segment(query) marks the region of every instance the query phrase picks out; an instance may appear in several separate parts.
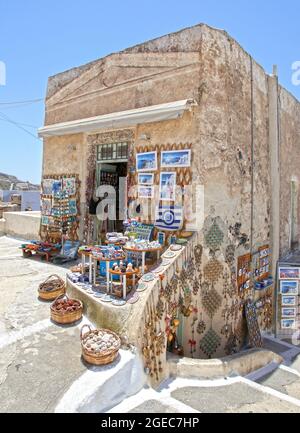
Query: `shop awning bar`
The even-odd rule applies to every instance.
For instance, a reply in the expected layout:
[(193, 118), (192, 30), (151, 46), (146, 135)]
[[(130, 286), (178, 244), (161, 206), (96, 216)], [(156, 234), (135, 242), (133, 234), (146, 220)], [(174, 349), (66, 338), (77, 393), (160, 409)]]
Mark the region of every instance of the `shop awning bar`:
[(43, 137), (58, 136), (63, 135), (96, 131), (103, 128), (116, 128), (132, 126), (139, 124), (163, 121), (174, 119), (182, 117), (183, 113), (188, 110), (191, 110), (191, 107), (197, 105), (196, 101), (192, 99), (182, 100), (168, 103), (119, 112), (112, 113), (94, 117), (61, 123), (54, 124), (40, 128), (38, 131), (38, 136)]

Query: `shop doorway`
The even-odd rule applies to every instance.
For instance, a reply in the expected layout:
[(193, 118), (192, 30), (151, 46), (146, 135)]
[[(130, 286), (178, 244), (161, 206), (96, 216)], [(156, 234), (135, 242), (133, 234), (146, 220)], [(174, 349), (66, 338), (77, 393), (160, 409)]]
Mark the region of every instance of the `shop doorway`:
[[(94, 232), (95, 230), (94, 239), (99, 243), (103, 243), (106, 237), (106, 233), (111, 232), (123, 232), (124, 209), (124, 205), (127, 199), (127, 192), (120, 182), (120, 178), (127, 178), (128, 154), (128, 143), (124, 143), (115, 143), (98, 145), (97, 154), (96, 181), (96, 188), (107, 185), (114, 188), (115, 193), (111, 199), (113, 199), (113, 204), (116, 211), (116, 219), (111, 219), (109, 218), (102, 220), (96, 217)], [(98, 203), (106, 197), (98, 198)], [(121, 205), (123, 209), (119, 209)]]

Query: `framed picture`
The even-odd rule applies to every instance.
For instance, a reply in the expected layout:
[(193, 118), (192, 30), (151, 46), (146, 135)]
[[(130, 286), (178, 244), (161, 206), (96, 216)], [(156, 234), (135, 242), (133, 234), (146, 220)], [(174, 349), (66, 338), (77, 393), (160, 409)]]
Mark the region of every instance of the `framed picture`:
[(53, 194), (57, 194), (57, 193), (61, 192), (62, 188), (62, 181), (60, 180), (54, 180), (52, 186), (52, 192)]
[(156, 171), (157, 169), (157, 152), (156, 151), (152, 152), (140, 153), (136, 154), (136, 168), (138, 172)]
[(282, 306), (296, 306), (296, 296), (284, 295), (282, 297)]
[(189, 149), (183, 149), (185, 150), (166, 151), (162, 151), (161, 154), (161, 166), (162, 168), (183, 167), (190, 167), (191, 165), (191, 150)]
[(62, 188), (63, 190), (67, 195), (72, 196), (76, 194), (76, 179), (74, 178), (65, 178), (63, 179)]
[(154, 190), (153, 186), (143, 186), (139, 185), (138, 188), (138, 196), (139, 198), (143, 198), (150, 199), (154, 197)]
[(284, 319), (282, 320), (281, 321), (281, 328), (284, 329), (296, 329), (296, 320), (294, 319)]
[(166, 236), (164, 232), (158, 232), (157, 237), (158, 242), (163, 246), (165, 245), (165, 242)]
[(141, 185), (153, 185), (154, 181), (154, 174), (150, 173), (142, 173), (138, 174), (138, 184)]
[(280, 283), (280, 293), (284, 295), (298, 295), (298, 288), (299, 282), (297, 281), (293, 281), (289, 280), (287, 281), (281, 280)]
[(300, 268), (292, 267), (279, 267), (279, 279), (287, 280), (291, 280), (300, 279)]
[(282, 314), (281, 314), (283, 318), (286, 317), (296, 317), (296, 308), (282, 308)]
[(53, 189), (53, 183), (56, 181), (53, 179), (43, 179), (42, 184), (42, 193), (45, 195), (52, 195)]
[(51, 216), (52, 214), (52, 200), (49, 198), (43, 198), (41, 202), (41, 214), (44, 216)]
[(159, 190), (160, 200), (167, 201), (175, 201), (176, 187), (176, 173), (174, 172), (162, 172), (160, 175), (160, 188)]

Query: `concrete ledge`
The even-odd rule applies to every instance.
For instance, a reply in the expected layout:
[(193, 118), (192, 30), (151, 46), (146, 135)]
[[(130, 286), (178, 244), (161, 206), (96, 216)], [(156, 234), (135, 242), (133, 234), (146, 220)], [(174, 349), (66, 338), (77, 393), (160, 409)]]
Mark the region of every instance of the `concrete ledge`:
[(25, 240), (39, 240), (40, 222), (41, 216), (40, 212), (35, 211), (33, 212), (4, 212), (3, 217), (0, 221), (0, 235), (6, 235)]
[(263, 349), (251, 349), (251, 350), (220, 359), (205, 360), (185, 358), (180, 358), (173, 354), (168, 355), (169, 376), (176, 377), (206, 379), (219, 378), (235, 375), (245, 376), (252, 372), (261, 368), (272, 362), (279, 364), (283, 363), (283, 358), (271, 351)]
[(89, 294), (67, 279), (67, 291), (69, 296), (81, 300), (84, 306), (84, 313), (96, 327), (109, 329), (115, 331), (122, 339), (127, 333), (127, 329), (133, 306), (128, 304), (122, 307), (113, 306), (112, 304), (108, 303), (104, 304)]

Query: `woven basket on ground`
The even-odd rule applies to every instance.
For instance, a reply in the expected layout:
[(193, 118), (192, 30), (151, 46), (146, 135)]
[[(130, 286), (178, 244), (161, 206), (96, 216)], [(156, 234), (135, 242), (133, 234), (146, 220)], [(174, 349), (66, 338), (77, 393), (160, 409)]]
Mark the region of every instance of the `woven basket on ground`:
[(57, 275), (50, 275), (44, 282), (40, 284), (38, 291), (39, 297), (44, 300), (51, 301), (55, 300), (57, 297), (65, 293), (66, 291), (66, 286), (64, 281)]
[[(118, 335), (112, 331), (105, 329), (98, 329), (92, 330), (89, 325), (84, 325), (81, 330), (81, 339), (82, 355), (84, 360), (88, 363), (94, 365), (106, 365), (112, 363), (116, 358), (118, 354), (121, 345), (121, 341)], [(91, 349), (86, 346), (88, 340), (94, 337), (99, 337), (104, 335), (111, 336), (115, 343), (113, 347), (101, 351), (97, 353)], [(84, 333), (83, 330), (88, 327), (88, 331)]]
[[(61, 324), (71, 324), (78, 321), (82, 318), (83, 310), (83, 305), (81, 301), (76, 299), (70, 299), (67, 294), (63, 294), (58, 296), (52, 304), (50, 308), (51, 319), (55, 322)], [(79, 306), (73, 311), (67, 311), (63, 308), (57, 309), (58, 302), (61, 298), (67, 305), (69, 301), (74, 302)]]

